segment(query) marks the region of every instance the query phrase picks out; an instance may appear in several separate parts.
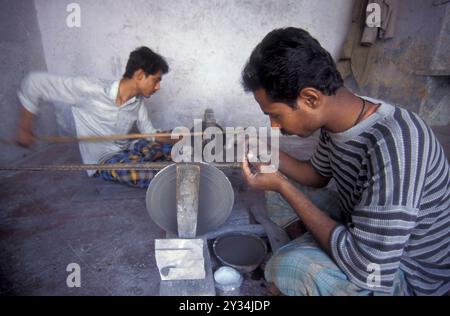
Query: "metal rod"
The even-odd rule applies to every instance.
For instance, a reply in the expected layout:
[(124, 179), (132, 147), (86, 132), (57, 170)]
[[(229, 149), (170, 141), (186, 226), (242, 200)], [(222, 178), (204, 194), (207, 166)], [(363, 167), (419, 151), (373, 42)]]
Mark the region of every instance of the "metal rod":
[[(53, 165), (27, 166), (0, 166), (0, 171), (75, 171), (98, 170), (159, 170), (164, 168), (176, 162), (151, 162), (149, 163), (125, 164), (75, 164)], [(241, 164), (237, 162), (231, 163), (208, 163), (220, 169), (236, 169), (241, 167)]]

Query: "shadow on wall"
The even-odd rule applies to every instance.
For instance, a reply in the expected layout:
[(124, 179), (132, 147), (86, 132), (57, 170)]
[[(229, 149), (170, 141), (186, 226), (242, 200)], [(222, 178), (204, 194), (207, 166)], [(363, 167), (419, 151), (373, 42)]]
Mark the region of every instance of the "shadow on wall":
[[(37, 21), (36, 11), (33, 0), (16, 1), (12, 0), (3, 0), (0, 12), (0, 54), (1, 58), (0, 69), (0, 110), (2, 114), (0, 121), (0, 138), (12, 140), (15, 136), (20, 110), (20, 105), (16, 93), (22, 79), (27, 73), (33, 70), (47, 70), (40, 33)], [(49, 105), (44, 105), (40, 114), (35, 122), (35, 133), (41, 135), (56, 134), (57, 128), (54, 112)], [(32, 149), (24, 149), (14, 145), (0, 145), (0, 163), (14, 163), (46, 145), (37, 145)]]

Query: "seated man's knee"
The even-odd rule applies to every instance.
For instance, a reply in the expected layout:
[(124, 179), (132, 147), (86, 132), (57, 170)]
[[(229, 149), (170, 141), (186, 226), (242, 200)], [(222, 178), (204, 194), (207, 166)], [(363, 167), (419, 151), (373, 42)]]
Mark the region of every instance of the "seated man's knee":
[(266, 280), (275, 284), (278, 289), (285, 295), (301, 296), (306, 295), (320, 295), (328, 291), (326, 279), (330, 271), (334, 269), (334, 264), (320, 249), (310, 248), (290, 248), (288, 247), (275, 253), (266, 266), (265, 272)]
[(309, 266), (313, 263), (309, 259), (306, 252), (303, 250), (283, 250), (283, 249), (274, 254), (268, 262), (265, 268), (265, 276), (267, 281), (275, 284), (278, 289), (285, 295), (307, 295), (307, 290), (305, 285), (312, 277), (308, 275), (310, 270)]

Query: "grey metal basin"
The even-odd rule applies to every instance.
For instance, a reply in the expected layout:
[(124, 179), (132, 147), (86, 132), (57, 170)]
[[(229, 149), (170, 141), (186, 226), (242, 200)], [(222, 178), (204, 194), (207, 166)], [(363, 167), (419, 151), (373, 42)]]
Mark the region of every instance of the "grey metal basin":
[(266, 256), (267, 252), (267, 247), (264, 241), (257, 235), (245, 232), (231, 232), (223, 235), (217, 238), (213, 244), (213, 250), (215, 255), (222, 264), (232, 267), (243, 273), (252, 272), (262, 263)]
[[(231, 183), (223, 172), (214, 166), (205, 163), (201, 163), (198, 218), (197, 227), (197, 237), (214, 230), (220, 226), (226, 221), (230, 214), (234, 203), (234, 192)], [(146, 202), (147, 210), (150, 216), (157, 225), (167, 232), (178, 235), (176, 204), (176, 163), (161, 170), (152, 180), (147, 190), (146, 197)]]

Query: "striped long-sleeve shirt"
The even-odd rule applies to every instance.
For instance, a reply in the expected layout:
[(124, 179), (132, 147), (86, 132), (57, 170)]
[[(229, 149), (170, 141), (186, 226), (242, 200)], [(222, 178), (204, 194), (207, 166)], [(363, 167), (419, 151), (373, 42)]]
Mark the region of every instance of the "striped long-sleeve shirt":
[(333, 259), (345, 273), (351, 281), (365, 289), (382, 291), (389, 293), (392, 289), (394, 277), (400, 268), (404, 273), (410, 294), (425, 295), (442, 295), (450, 292), (450, 167), (442, 147), (430, 128), (414, 113), (379, 101), (366, 98), (381, 105), (375, 113), (352, 128), (341, 133), (332, 133), (322, 130), (318, 146), (310, 162), (320, 175), (335, 178), (340, 198), (340, 208), (344, 224), (336, 227), (331, 236), (331, 246)]

